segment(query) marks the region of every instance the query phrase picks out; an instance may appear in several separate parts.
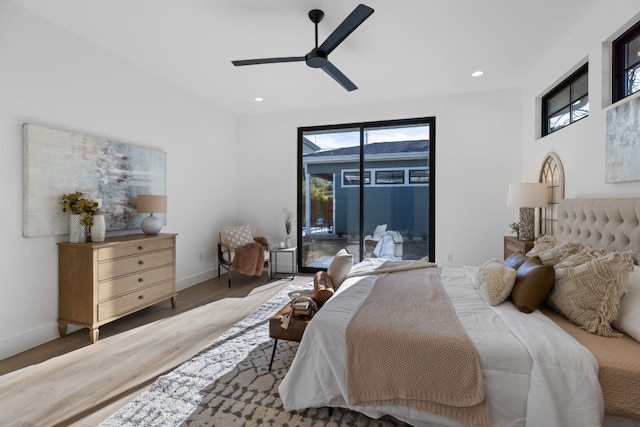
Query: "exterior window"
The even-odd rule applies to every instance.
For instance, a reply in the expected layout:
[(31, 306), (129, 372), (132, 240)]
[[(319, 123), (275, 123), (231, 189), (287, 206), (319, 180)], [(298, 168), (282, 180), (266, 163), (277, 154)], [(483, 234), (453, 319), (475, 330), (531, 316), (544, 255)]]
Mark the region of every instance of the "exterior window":
[(409, 183), (412, 184), (428, 184), (429, 182), (429, 175), (428, 170), (424, 169), (422, 170), (410, 170), (409, 173)]
[(404, 184), (404, 171), (400, 170), (395, 170), (391, 171), (377, 171), (375, 177), (376, 175), (376, 184)]
[(589, 112), (588, 81), (588, 64), (586, 64), (544, 96), (542, 98), (542, 115), (543, 119), (542, 134), (544, 136), (588, 116)]
[(613, 86), (612, 91), (614, 103), (640, 90), (640, 22), (638, 22), (612, 43), (612, 58)]
[[(343, 174), (343, 185), (348, 186), (350, 185), (355, 186), (360, 186), (360, 171), (345, 171)], [(364, 184), (366, 185), (370, 184), (370, 178), (371, 174), (370, 171), (365, 171), (364, 174), (365, 179), (364, 180)]]

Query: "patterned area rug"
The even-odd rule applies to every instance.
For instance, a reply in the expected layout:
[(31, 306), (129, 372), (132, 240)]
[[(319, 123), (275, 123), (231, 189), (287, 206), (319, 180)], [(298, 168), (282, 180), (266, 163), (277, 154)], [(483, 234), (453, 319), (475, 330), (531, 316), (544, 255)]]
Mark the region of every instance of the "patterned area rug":
[(279, 339), (272, 370), (268, 370), (273, 343), (268, 334), (268, 319), (290, 300), (289, 293), (303, 288), (288, 287), (243, 320), (239, 322), (200, 353), (168, 374), (158, 378), (148, 389), (102, 423), (101, 427), (144, 426), (247, 426), (403, 426), (407, 425), (389, 417), (375, 420), (357, 412), (335, 407), (332, 412), (327, 408), (312, 408), (302, 411), (285, 412), (278, 394), (278, 387), (294, 357), (298, 344)]

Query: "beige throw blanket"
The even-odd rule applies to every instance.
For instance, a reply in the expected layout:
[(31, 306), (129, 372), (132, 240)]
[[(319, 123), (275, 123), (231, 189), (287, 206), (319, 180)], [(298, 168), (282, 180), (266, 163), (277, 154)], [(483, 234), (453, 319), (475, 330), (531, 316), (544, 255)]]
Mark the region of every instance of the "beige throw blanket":
[[(481, 368), (476, 350), (457, 318), (435, 268), (434, 264), (419, 262), (410, 263), (385, 262), (373, 274), (386, 271), (379, 275), (366, 299), (354, 315), (346, 330), (347, 365), (346, 382), (349, 404), (370, 406), (389, 405), (402, 405), (446, 416), (466, 424), (476, 426), (489, 426), (488, 406), (485, 398)], [(362, 275), (367, 273), (359, 272), (354, 275)]]
[(263, 272), (265, 260), (265, 247), (259, 237), (255, 237), (256, 242), (239, 247), (234, 250), (235, 252), (232, 262), (232, 267), (234, 270), (246, 275), (255, 276), (260, 276)]

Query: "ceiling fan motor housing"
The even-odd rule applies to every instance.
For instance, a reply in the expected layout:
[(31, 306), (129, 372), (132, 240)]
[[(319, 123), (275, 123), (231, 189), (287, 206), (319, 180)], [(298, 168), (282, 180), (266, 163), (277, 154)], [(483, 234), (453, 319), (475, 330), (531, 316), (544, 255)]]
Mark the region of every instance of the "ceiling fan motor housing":
[(327, 59), (327, 55), (317, 50), (318, 48), (314, 49), (305, 56), (306, 63), (309, 67), (316, 68), (322, 68), (326, 65), (328, 61)]

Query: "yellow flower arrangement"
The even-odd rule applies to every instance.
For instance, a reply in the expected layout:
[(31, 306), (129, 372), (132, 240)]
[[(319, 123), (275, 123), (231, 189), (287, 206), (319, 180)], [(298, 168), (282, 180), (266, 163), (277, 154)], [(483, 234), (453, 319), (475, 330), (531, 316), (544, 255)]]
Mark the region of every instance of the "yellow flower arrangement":
[(63, 212), (69, 212), (73, 214), (78, 214), (82, 215), (81, 224), (88, 226), (92, 225), (93, 221), (92, 213), (98, 209), (98, 202), (84, 197), (82, 192), (77, 191), (73, 193), (63, 194), (62, 197)]

